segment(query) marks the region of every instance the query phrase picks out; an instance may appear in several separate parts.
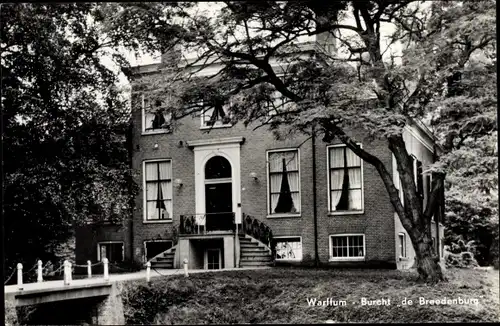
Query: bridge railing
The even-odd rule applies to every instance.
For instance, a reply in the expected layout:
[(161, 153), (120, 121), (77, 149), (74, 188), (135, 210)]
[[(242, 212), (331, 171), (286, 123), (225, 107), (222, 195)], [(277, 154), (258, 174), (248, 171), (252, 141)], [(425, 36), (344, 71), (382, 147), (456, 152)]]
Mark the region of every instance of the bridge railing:
[[(17, 270), (17, 285), (19, 290), (23, 290), (23, 284), (30, 284), (28, 283), (23, 283), (23, 275), (30, 274), (36, 267), (37, 279), (37, 283), (43, 282), (44, 272), (50, 269), (50, 274), (54, 275), (63, 272), (63, 281), (65, 285), (71, 285), (73, 278), (73, 269), (76, 267), (87, 267), (87, 278), (92, 278), (92, 267), (94, 267), (103, 264), (103, 280), (109, 281), (110, 277), (109, 267), (112, 265), (116, 268), (120, 268), (120, 267), (110, 262), (107, 258), (103, 258), (102, 261), (93, 264), (89, 260), (86, 265), (72, 264), (74, 263), (66, 259), (55, 271), (50, 267), (52, 263), (47, 262), (44, 268), (42, 261), (38, 259), (37, 263), (29, 270), (23, 273), (23, 264), (19, 262), (9, 277), (4, 283), (6, 286), (16, 273)], [(149, 261), (146, 265), (146, 279), (149, 283), (151, 275), (151, 264)], [(186, 258), (183, 262), (184, 266), (184, 273), (187, 278), (188, 275), (188, 263)]]

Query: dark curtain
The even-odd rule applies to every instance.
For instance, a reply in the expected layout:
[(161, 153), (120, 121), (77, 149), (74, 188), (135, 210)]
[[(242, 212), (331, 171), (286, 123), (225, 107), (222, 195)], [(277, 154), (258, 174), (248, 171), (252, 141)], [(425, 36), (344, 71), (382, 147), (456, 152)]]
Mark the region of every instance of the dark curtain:
[(282, 161), (283, 167), (283, 175), (280, 189), (280, 193), (277, 205), (275, 209), (275, 213), (287, 213), (296, 211), (292, 198), (286, 169), (286, 161), (284, 157)]
[(336, 208), (338, 210), (348, 210), (349, 208), (349, 176), (347, 164), (347, 157), (346, 150), (345, 147), (343, 152), (344, 160), (344, 164), (343, 162), (344, 170), (344, 175), (342, 189), (341, 196), (339, 200), (339, 202)]
[(215, 105), (214, 110), (210, 119), (211, 122), (213, 122), (224, 119), (225, 115), (226, 115), (223, 109), (222, 103), (218, 102)]
[(163, 198), (162, 190), (161, 188), (160, 173), (159, 164), (157, 164), (158, 182), (158, 192), (156, 208), (158, 209), (159, 217), (160, 219), (161, 217), (161, 209), (166, 210), (166, 207)]

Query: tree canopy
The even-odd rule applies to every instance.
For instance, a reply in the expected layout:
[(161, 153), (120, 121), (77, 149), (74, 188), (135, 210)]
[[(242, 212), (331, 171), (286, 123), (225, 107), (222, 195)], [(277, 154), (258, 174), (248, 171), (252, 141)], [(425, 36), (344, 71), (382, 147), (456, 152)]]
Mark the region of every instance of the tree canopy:
[(111, 42), (103, 37), (98, 4), (49, 4), (1, 4), (1, 49), (3, 128), (4, 173), (3, 196), (5, 265), (9, 273), (19, 261), (30, 266), (38, 259), (54, 259), (54, 247), (70, 235), (75, 224), (104, 221), (120, 221), (130, 215), (131, 201), (135, 189), (132, 183), (126, 135), (128, 131), (130, 109), (117, 83), (117, 74), (101, 60)]
[[(491, 135), (496, 129), (496, 117), (491, 110), (497, 103), (491, 93), (471, 91), (475, 87), (467, 84), (469, 70), (487, 69), (485, 63), (471, 61), (477, 55), (488, 56), (495, 66), (494, 54), (496, 50), (494, 1), (435, 2), (378, 0), (374, 1), (339, 1), (326, 4), (315, 1), (223, 1), (216, 10), (203, 11), (200, 4), (186, 10), (178, 29), (166, 40), (163, 36), (163, 27), (147, 22), (160, 19), (159, 9), (151, 14), (152, 5), (142, 5), (138, 19), (148, 31), (148, 41), (154, 40), (154, 50), (170, 51), (170, 57), (165, 57), (162, 74), (141, 78), (136, 91), (149, 92), (149, 96), (169, 103), (169, 108), (178, 119), (219, 103), (225, 103), (234, 120), (267, 125), (279, 135), (299, 132), (320, 134), (327, 143), (336, 137), (364, 160), (375, 167), (381, 176), (392, 203), (411, 239), (417, 255), (417, 267), (422, 278), (443, 279), (431, 242), (430, 228), (431, 220), (440, 211), (439, 204), (445, 185), (445, 178), (463, 144)], [(427, 203), (420, 203), (408, 153), (402, 135), (404, 127), (430, 116), (436, 137), (435, 162), (426, 172), (433, 174), (432, 190)], [(363, 129), (372, 137), (386, 139), (388, 147), (395, 157), (404, 195), (404, 206), (387, 168), (368, 148), (361, 148), (348, 132), (351, 127)], [(127, 22), (119, 17), (110, 20), (112, 26), (126, 26)], [(384, 39), (383, 26), (393, 26), (393, 32)], [(398, 45), (401, 50), (388, 55), (392, 49), (386, 45)], [(183, 58), (182, 53), (197, 53), (193, 58)], [(129, 28), (133, 37), (139, 39), (143, 36)], [(276, 92), (282, 100), (276, 105)], [(270, 108), (276, 113), (270, 117)]]

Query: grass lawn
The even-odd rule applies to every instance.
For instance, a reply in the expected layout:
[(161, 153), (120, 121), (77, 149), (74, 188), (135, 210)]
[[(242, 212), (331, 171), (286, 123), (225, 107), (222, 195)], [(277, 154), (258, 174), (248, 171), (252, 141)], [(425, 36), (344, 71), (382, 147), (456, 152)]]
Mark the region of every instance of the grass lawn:
[[(480, 322), (499, 321), (498, 282), (498, 271), (456, 269), (445, 272), (449, 281), (432, 286), (416, 282), (416, 273), (407, 271), (383, 270), (325, 270), (294, 268), (275, 268), (266, 270), (219, 272), (215, 273), (191, 274), (189, 278), (174, 276), (153, 279), (153, 283), (148, 285), (143, 281), (127, 282), (122, 295), (127, 323), (169, 324), (288, 323), (323, 323), (328, 320), (339, 322)], [(427, 299), (466, 299), (470, 304), (447, 304), (435, 305), (418, 303), (420, 297)], [(322, 300), (346, 301), (346, 306), (309, 306), (307, 298)], [(362, 297), (370, 300), (390, 299), (390, 305), (361, 305)], [(413, 301), (413, 305), (400, 305), (404, 298)], [(469, 299), (477, 299), (476, 305)]]

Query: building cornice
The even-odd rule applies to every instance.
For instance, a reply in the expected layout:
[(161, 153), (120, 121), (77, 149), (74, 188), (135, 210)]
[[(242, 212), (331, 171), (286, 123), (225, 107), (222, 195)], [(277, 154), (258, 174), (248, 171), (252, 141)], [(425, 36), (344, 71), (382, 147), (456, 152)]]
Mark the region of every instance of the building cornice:
[(196, 147), (205, 146), (209, 146), (227, 144), (243, 144), (245, 140), (245, 138), (240, 136), (241, 137), (232, 137), (220, 138), (204, 139), (188, 141), (187, 146), (192, 149), (192, 148)]

